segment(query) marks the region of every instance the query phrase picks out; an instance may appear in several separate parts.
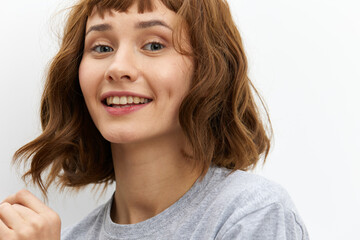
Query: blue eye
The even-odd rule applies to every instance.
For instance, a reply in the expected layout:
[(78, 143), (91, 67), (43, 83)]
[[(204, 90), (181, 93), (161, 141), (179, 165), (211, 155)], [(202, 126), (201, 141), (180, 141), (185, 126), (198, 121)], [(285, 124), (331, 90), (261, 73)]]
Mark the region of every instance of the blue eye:
[(92, 49), (92, 50), (99, 53), (103, 53), (112, 52), (113, 50), (111, 47), (103, 45), (98, 45), (96, 46)]
[(150, 51), (158, 51), (164, 48), (165, 46), (163, 44), (156, 42), (152, 42), (145, 44), (143, 48), (144, 49)]

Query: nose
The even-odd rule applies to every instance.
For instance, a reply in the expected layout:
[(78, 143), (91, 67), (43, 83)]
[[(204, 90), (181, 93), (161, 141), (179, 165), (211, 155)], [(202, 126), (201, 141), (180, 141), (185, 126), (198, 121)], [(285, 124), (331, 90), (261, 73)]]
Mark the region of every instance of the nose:
[(109, 81), (115, 81), (124, 79), (132, 81), (136, 81), (137, 77), (138, 79), (139, 70), (136, 63), (136, 58), (134, 53), (132, 49), (124, 46), (124, 47), (117, 49), (116, 53), (113, 55), (110, 63), (105, 73), (105, 79)]

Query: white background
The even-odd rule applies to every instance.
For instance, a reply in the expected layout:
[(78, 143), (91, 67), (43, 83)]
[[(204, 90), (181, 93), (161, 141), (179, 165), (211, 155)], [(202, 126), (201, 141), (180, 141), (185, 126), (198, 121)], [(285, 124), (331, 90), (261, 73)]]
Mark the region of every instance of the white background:
[[(258, 168), (256, 172), (283, 185), (289, 192), (307, 226), (311, 239), (325, 239), (329, 240), (348, 239), (360, 239), (360, 173), (360, 158), (358, 153), (360, 149), (360, 107), (360, 82), (360, 3), (356, 0), (239, 0), (231, 0), (230, 3), (234, 17), (242, 35), (249, 62), (249, 74), (267, 103), (275, 132), (273, 148), (267, 162), (263, 168)], [(0, 9), (0, 94), (0, 200), (21, 189), (24, 185), (19, 178), (19, 169), (10, 166), (12, 155), (16, 149), (37, 136), (41, 131), (38, 117), (40, 96), (47, 64), (57, 48), (58, 44), (56, 33), (60, 32), (61, 14), (55, 14), (61, 9), (69, 5), (70, 0), (18, 0), (16, 1), (4, 1)], [(65, 195), (51, 191), (49, 204), (61, 215), (64, 226), (77, 222), (96, 206), (108, 199), (112, 191), (108, 191), (103, 197), (94, 196), (87, 190), (79, 195)], [(29, 187), (36, 195), (40, 197), (39, 190)]]

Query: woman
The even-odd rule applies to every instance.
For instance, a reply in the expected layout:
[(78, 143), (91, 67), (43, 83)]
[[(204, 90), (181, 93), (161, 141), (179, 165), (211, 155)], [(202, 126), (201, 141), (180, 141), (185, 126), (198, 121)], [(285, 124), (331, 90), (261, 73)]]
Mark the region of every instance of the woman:
[[(307, 232), (288, 195), (281, 187), (258, 176), (244, 172), (255, 167), (261, 155), (268, 156), (270, 143), (253, 98), (252, 85), (247, 76), (247, 64), (239, 34), (232, 19), (227, 5), (224, 1), (174, 0), (133, 1), (129, 0), (81, 0), (72, 9), (68, 18), (61, 47), (50, 68), (42, 99), (41, 118), (43, 133), (36, 139), (17, 151), (13, 159), (27, 161), (31, 156), (31, 167), (24, 177), (31, 176), (33, 181), (39, 185), (45, 195), (48, 188), (55, 181), (62, 187), (80, 188), (89, 184), (108, 184), (115, 181), (116, 189), (112, 198), (105, 204), (96, 209), (76, 225), (66, 229), (61, 234), (61, 239), (287, 239), (308, 239)], [(0, 207), (0, 239), (60, 239), (60, 220), (58, 216), (30, 193), (24, 190), (5, 200)], [(48, 177), (44, 180), (41, 175), (46, 169), (50, 169)]]

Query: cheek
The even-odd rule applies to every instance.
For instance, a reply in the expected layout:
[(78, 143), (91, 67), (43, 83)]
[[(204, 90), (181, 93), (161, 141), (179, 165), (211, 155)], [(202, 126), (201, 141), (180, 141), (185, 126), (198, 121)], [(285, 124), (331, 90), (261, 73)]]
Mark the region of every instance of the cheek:
[(159, 85), (162, 90), (167, 93), (169, 98), (171, 99), (175, 97), (179, 102), (186, 95), (189, 90), (191, 83), (193, 72), (193, 66), (191, 61), (187, 59), (181, 57), (177, 57), (174, 61), (167, 63), (166, 68), (162, 68), (161, 71), (157, 71), (157, 75), (156, 78), (159, 79)]
[(86, 106), (89, 112), (91, 117), (97, 127), (96, 108), (96, 104), (97, 106), (96, 100), (97, 100), (96, 96), (97, 92), (97, 83), (96, 78), (97, 80), (96, 72), (94, 69), (93, 65), (86, 61), (81, 61), (78, 72), (79, 80), (80, 87), (83, 95)]
[(84, 87), (87, 85), (85, 80), (87, 79), (87, 73), (86, 69), (87, 71), (86, 65), (82, 60), (79, 67), (79, 73), (78, 71), (79, 79), (79, 83), (84, 96), (85, 96), (84, 90), (87, 90)]
[(96, 74), (97, 72), (93, 65), (86, 61), (81, 61), (79, 68), (79, 73), (78, 71), (79, 79), (79, 83), (83, 94), (85, 98), (85, 100), (87, 100), (86, 98), (94, 91), (96, 82), (95, 79), (97, 78)]
[(175, 70), (176, 68), (176, 72), (172, 74), (173, 78), (171, 82), (171, 87), (172, 85), (173, 94), (177, 95), (177, 99), (178, 97), (181, 104), (182, 99), (186, 96), (190, 88), (193, 72), (193, 67), (191, 63), (182, 59), (184, 61), (179, 61), (174, 68)]

